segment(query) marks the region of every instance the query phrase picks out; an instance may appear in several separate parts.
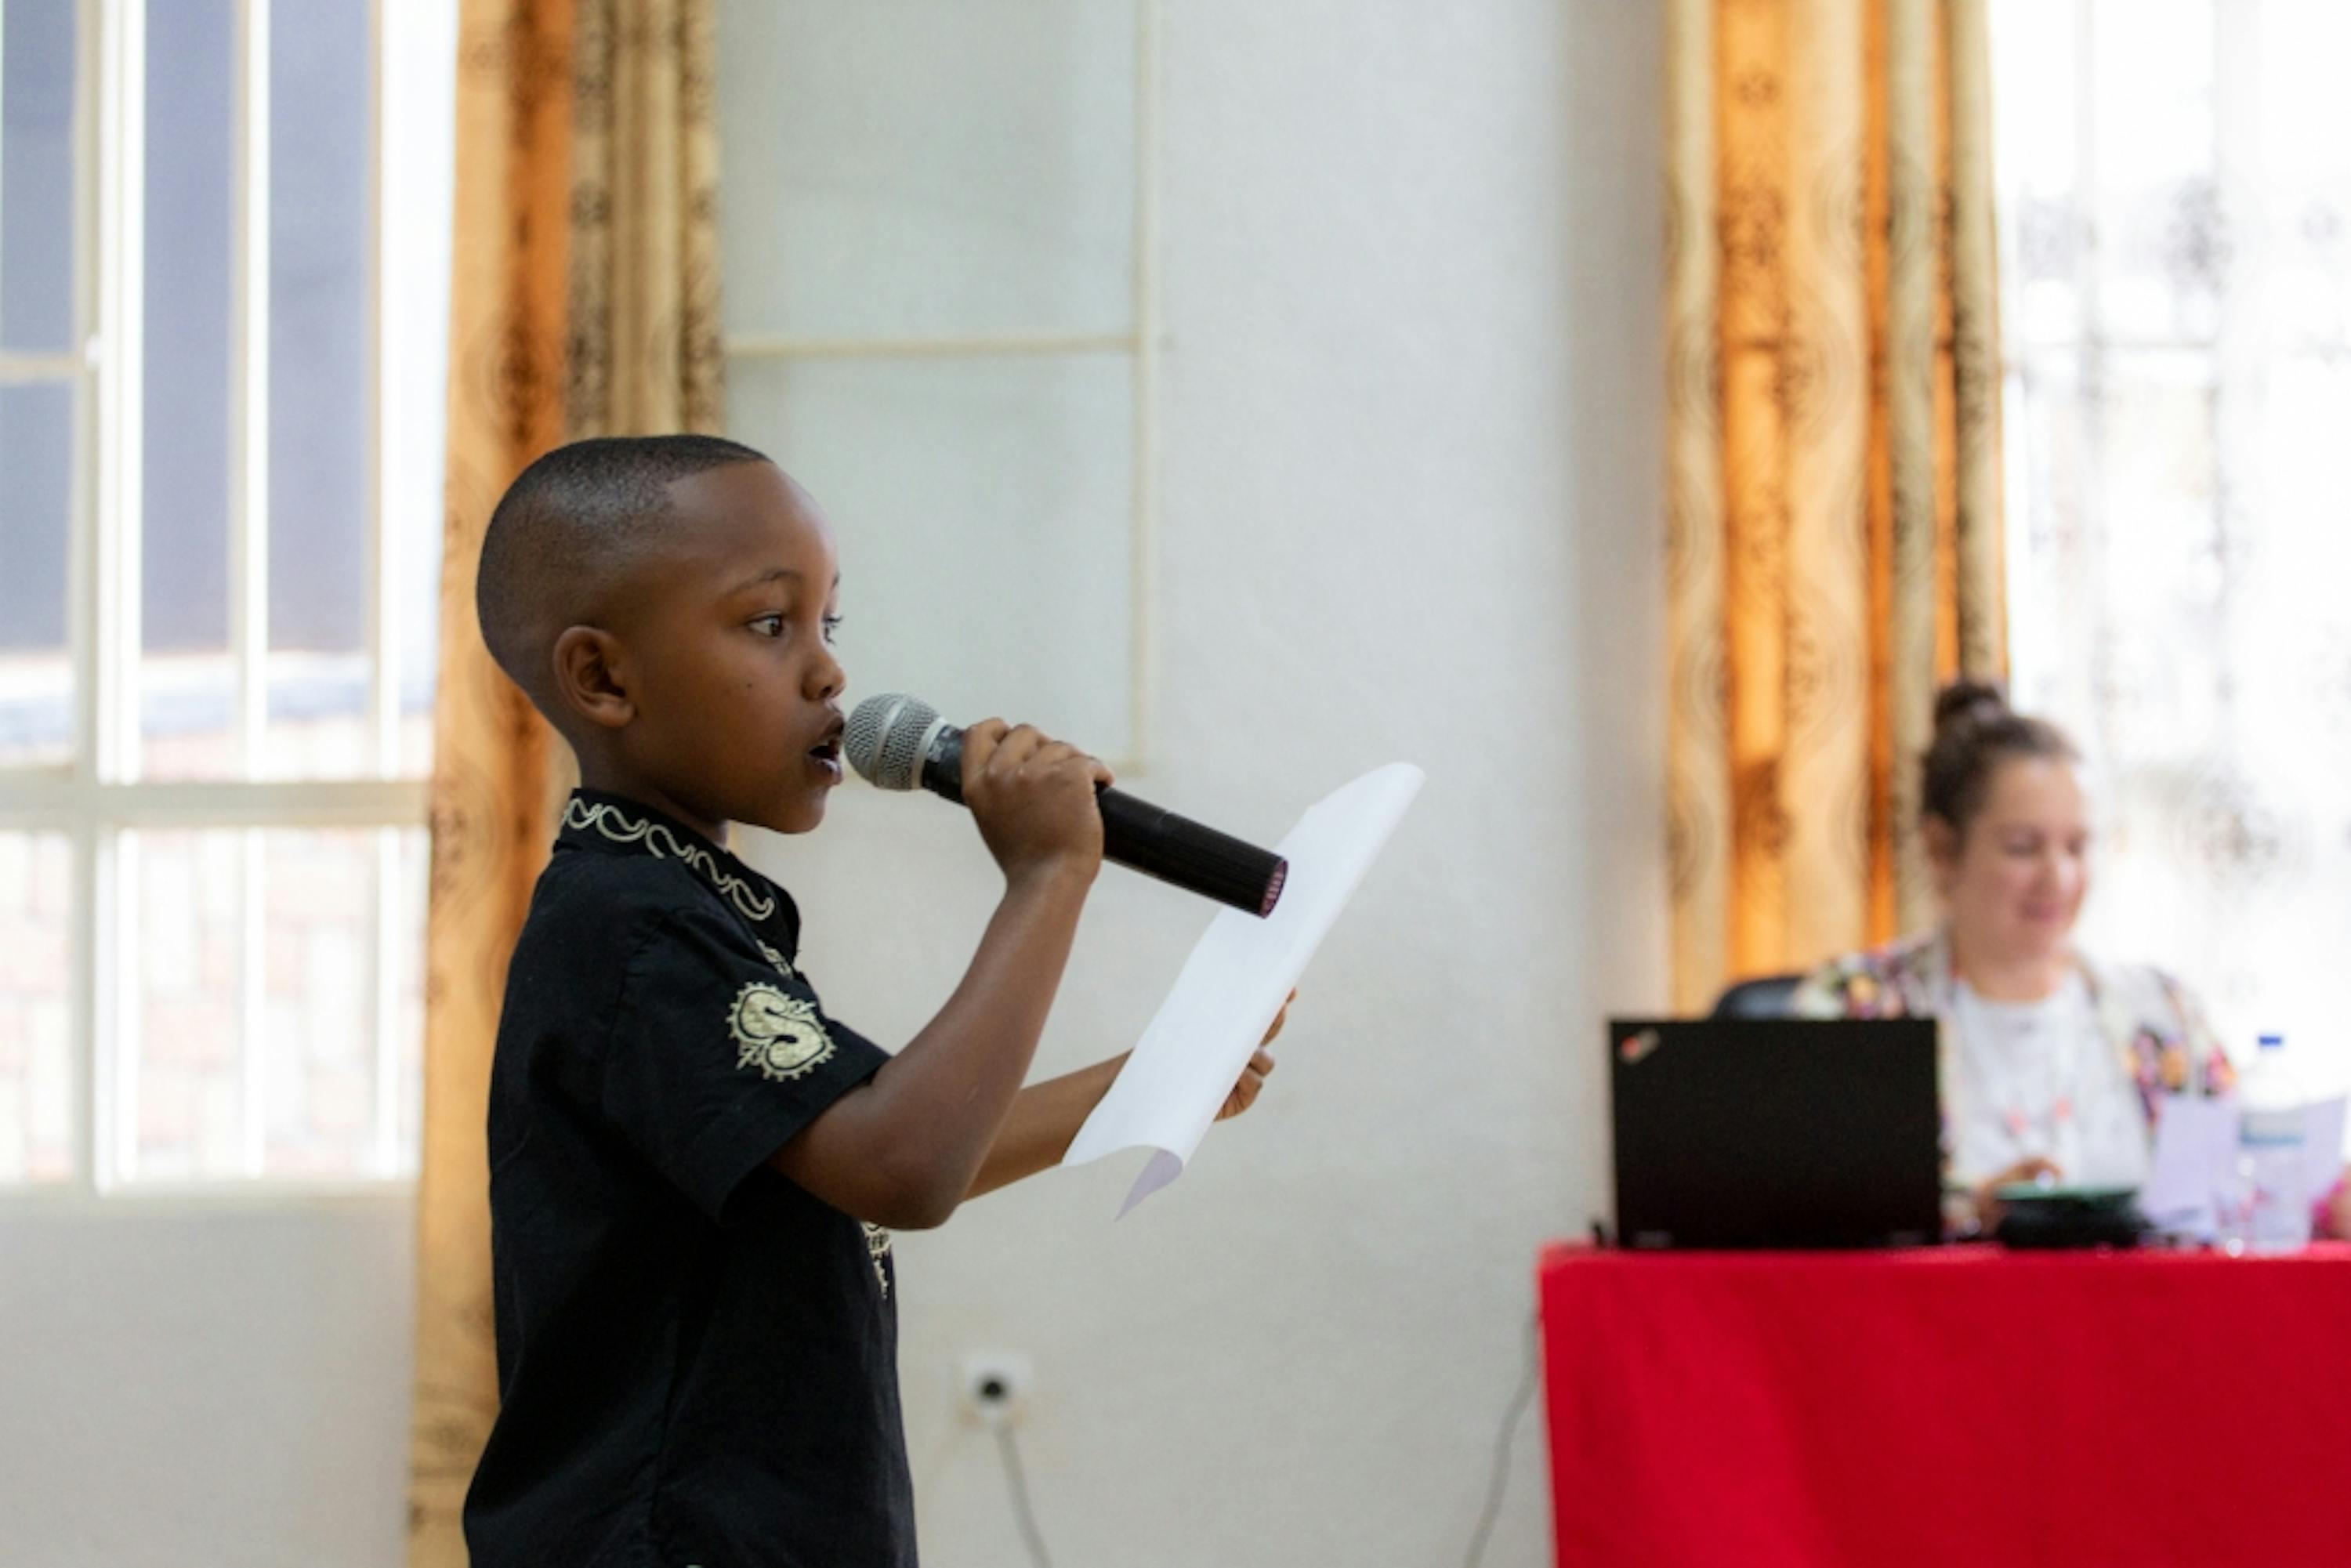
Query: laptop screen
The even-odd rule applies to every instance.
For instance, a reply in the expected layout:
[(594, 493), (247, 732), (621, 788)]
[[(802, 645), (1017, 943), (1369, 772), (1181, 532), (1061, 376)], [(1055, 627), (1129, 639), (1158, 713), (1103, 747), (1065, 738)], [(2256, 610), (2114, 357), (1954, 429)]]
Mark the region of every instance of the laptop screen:
[(1618, 1238), (1630, 1247), (1865, 1247), (1927, 1243), (1940, 1239), (1940, 1135), (1934, 1023), (1927, 1020), (1612, 1019), (1608, 1030)]

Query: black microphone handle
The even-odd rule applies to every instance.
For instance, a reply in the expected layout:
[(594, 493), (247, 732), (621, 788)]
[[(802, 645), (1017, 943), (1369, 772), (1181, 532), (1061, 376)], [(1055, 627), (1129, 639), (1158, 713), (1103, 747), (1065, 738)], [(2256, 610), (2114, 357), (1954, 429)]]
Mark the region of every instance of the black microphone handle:
[(949, 725), (941, 727), (923, 759), (919, 780), (925, 789), (958, 805), (965, 803), (960, 786), (960, 777), (964, 734), (960, 727)]
[[(1270, 915), (1280, 898), (1289, 871), (1286, 859), (1113, 788), (1100, 787), (1097, 797), (1103, 825), (1105, 859), (1263, 918)], [(960, 779), (963, 732), (945, 726), (924, 758), (921, 781), (925, 789), (958, 804), (963, 803)]]
[(1121, 864), (1262, 918), (1272, 914), (1286, 882), (1288, 864), (1281, 857), (1113, 788), (1102, 787), (1096, 795), (1103, 823), (1105, 857)]

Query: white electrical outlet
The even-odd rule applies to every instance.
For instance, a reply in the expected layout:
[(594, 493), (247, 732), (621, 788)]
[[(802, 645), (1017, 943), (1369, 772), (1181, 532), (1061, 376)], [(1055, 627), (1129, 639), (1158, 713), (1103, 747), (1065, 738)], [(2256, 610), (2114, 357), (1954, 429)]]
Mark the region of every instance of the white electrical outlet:
[(1002, 1426), (1015, 1419), (1032, 1385), (1032, 1366), (1026, 1357), (1007, 1351), (975, 1352), (963, 1357), (959, 1366), (959, 1386), (963, 1406), (968, 1415), (985, 1426)]

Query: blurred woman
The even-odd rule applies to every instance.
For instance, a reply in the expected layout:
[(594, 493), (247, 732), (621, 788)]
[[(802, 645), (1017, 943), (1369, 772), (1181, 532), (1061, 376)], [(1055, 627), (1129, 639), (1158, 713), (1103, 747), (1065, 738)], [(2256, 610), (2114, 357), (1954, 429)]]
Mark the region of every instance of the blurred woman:
[[(2166, 1094), (2220, 1095), (2234, 1087), (2230, 1062), (2195, 999), (2179, 981), (2157, 968), (2090, 957), (2074, 944), (2074, 929), (2091, 880), (2091, 835), (2074, 747), (2053, 724), (2013, 712), (1994, 687), (1960, 682), (1939, 695), (1934, 738), (1924, 759), (1920, 827), (1944, 910), (1938, 928), (1823, 965), (1798, 988), (1793, 1010), (1804, 1017), (1933, 1017), (1939, 1021), (1939, 1071), (1949, 1177), (1971, 1191), (1979, 1216), (1995, 1214), (1994, 1188), (2042, 1177), (2077, 1186), (2138, 1186), (2149, 1174), (2153, 1126)], [(2338, 1235), (2351, 1229), (2351, 1195), (2339, 1184), (2323, 1206), (2321, 1227)]]

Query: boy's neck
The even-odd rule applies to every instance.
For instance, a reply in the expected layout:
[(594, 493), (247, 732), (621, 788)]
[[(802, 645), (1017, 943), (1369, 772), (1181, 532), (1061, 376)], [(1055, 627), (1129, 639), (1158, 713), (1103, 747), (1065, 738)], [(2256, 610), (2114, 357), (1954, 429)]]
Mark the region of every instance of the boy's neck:
[(724, 848), (727, 843), (726, 821), (711, 818), (700, 810), (676, 800), (669, 791), (610, 759), (580, 756), (580, 787), (629, 799), (657, 810)]

